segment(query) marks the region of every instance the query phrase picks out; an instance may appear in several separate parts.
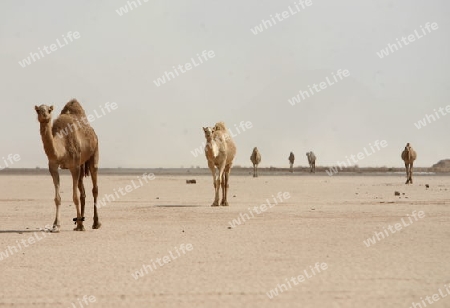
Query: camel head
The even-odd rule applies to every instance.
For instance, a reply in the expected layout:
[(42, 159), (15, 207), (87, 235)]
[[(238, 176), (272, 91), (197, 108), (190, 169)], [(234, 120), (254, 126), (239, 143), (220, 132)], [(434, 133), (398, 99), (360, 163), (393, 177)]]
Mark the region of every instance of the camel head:
[(258, 148), (256, 147), (254, 147), (253, 151), (256, 152), (258, 152)]
[(35, 109), (38, 116), (38, 121), (41, 123), (48, 123), (51, 119), (52, 116), (51, 113), (53, 110), (53, 106), (41, 105), (39, 106), (35, 106)]
[(210, 138), (211, 137), (213, 133), (213, 129), (210, 127), (203, 127), (204, 133), (206, 138)]
[(310, 156), (310, 152), (307, 152), (306, 155), (308, 158)]

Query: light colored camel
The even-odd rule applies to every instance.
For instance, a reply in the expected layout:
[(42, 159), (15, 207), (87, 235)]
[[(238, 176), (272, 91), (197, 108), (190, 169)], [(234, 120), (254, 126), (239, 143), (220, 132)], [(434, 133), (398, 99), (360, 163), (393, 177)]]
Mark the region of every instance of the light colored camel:
[[(213, 182), (215, 190), (215, 199), (211, 206), (218, 206), (219, 204), (219, 189), (222, 188), (222, 198), (220, 205), (224, 206), (228, 206), (227, 196), (229, 185), (229, 177), (233, 161), (236, 154), (236, 147), (223, 122), (218, 122), (213, 128), (207, 127), (203, 127), (206, 139), (205, 154), (208, 162), (208, 166), (212, 173), (213, 177)], [(218, 172), (218, 176), (216, 176), (216, 167)]]
[(307, 152), (306, 155), (307, 156), (310, 167), (310, 173), (315, 173), (315, 164), (316, 158), (315, 154), (311, 151), (309, 152)]
[(293, 170), (293, 167), (295, 159), (295, 157), (293, 153), (294, 152), (290, 152), (290, 154), (288, 158), (288, 159), (290, 163), (290, 171), (292, 174)]
[[(84, 222), (85, 200), (85, 193), (83, 181), (83, 177), (91, 174), (93, 184), (94, 208), (94, 220), (92, 228), (97, 230), (101, 225), (98, 218), (97, 207), (98, 188), (97, 183), (98, 162), (99, 158), (98, 139), (96, 134), (87, 120), (85, 112), (77, 100), (73, 99), (66, 104), (58, 118), (52, 124), (52, 116), (53, 106), (41, 105), (35, 107), (40, 125), (40, 133), (44, 149), (49, 161), (49, 170), (52, 177), (55, 189), (55, 195), (56, 215), (52, 231), (59, 232), (60, 226), (60, 208), (61, 202), (60, 191), (60, 181), (58, 168), (70, 170), (72, 176), (73, 186), (73, 201), (76, 207), (77, 213), (77, 217), (73, 219), (77, 225), (74, 231), (84, 231), (83, 220)], [(77, 186), (80, 192), (80, 201), (78, 195)]]
[(417, 154), (416, 153), (410, 145), (410, 143), (407, 143), (401, 155), (402, 160), (405, 162), (406, 174), (407, 179), (405, 184), (412, 184), (413, 182), (412, 178), (413, 172), (413, 164), (416, 158), (417, 158)]
[(258, 166), (261, 161), (261, 156), (259, 151), (257, 147), (254, 147), (252, 154), (251, 153), (250, 159), (253, 165), (253, 177), (258, 177)]

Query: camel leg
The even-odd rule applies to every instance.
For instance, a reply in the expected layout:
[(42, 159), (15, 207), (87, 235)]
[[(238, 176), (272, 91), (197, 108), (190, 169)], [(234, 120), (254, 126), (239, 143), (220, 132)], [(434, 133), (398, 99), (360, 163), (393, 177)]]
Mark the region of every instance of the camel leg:
[(257, 178), (258, 176), (258, 165), (255, 165), (256, 175)]
[(60, 179), (58, 170), (59, 166), (56, 164), (50, 164), (49, 162), (49, 170), (53, 180), (55, 191), (55, 197), (54, 199), (56, 207), (56, 214), (55, 219), (53, 225), (52, 232), (59, 232), (60, 228), (60, 211), (61, 199), (59, 191), (60, 187)]
[(221, 180), (221, 187), (222, 195), (222, 199), (220, 203), (220, 205), (225, 205), (224, 202), (226, 202), (226, 181), (225, 176), (226, 172), (223, 172)]
[(81, 176), (80, 168), (80, 164), (70, 170), (72, 175), (73, 185), (73, 201), (75, 205), (77, 212), (76, 222), (77, 226), (74, 230), (75, 231), (83, 231), (85, 230), (83, 224), (82, 215), (81, 217), (80, 203), (79, 201), (77, 188), (80, 176)]
[(406, 162), (405, 164), (406, 174), (407, 179), (405, 183), (405, 184), (409, 184), (409, 166)]
[(97, 161), (94, 159), (89, 162), (89, 168), (92, 179), (93, 187), (92, 191), (94, 199), (94, 213), (92, 229), (98, 229), (101, 227), (101, 223), (99, 221), (97, 207), (98, 189), (97, 178), (98, 172)]
[(227, 196), (229, 185), (228, 180), (229, 182), (229, 176), (231, 168), (230, 164), (229, 166), (228, 164), (225, 168), (223, 175), (222, 188), (222, 198), (221, 205), (224, 206), (229, 206), (229, 204), (227, 200)]
[(409, 168), (409, 164), (406, 164), (406, 178), (407, 176), (406, 184), (409, 184), (409, 175), (410, 173)]
[(216, 169), (214, 163), (208, 161), (208, 166), (212, 174), (213, 178), (213, 185), (215, 189), (216, 187)]
[(408, 184), (409, 182), (409, 176), (408, 165), (409, 164), (405, 163), (406, 176), (406, 180), (405, 184)]
[(410, 169), (409, 174), (410, 172), (409, 179), (410, 184), (413, 184), (412, 175), (413, 177), (413, 163), (410, 164)]
[[(216, 169), (214, 163), (208, 161), (208, 166), (212, 174), (213, 178), (213, 185), (215, 189), (215, 199), (211, 206), (219, 206), (218, 190), (220, 186), (217, 182), (218, 181), (216, 177)], [(219, 182), (220, 184), (220, 179)]]
[(84, 172), (85, 168), (83, 163), (80, 168), (80, 174), (78, 182), (78, 187), (80, 194), (81, 213), (81, 217), (84, 217), (85, 209), (85, 201), (86, 197), (84, 185), (83, 181), (84, 177)]
[(313, 173), (315, 173), (315, 162), (313, 165)]
[(214, 201), (212, 205), (213, 206), (218, 206), (219, 204), (220, 194), (220, 190), (222, 187), (222, 192), (223, 194), (223, 189), (222, 185), (223, 181), (223, 176), (225, 165), (225, 163), (224, 163), (219, 166), (218, 175), (216, 178), (215, 197)]

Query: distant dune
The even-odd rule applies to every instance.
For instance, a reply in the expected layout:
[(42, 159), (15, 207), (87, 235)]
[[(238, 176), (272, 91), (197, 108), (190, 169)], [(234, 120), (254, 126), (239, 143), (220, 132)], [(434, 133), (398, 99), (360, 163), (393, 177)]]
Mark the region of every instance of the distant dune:
[(438, 172), (450, 172), (450, 159), (445, 159), (443, 160), (442, 160), (432, 166), (433, 169)]

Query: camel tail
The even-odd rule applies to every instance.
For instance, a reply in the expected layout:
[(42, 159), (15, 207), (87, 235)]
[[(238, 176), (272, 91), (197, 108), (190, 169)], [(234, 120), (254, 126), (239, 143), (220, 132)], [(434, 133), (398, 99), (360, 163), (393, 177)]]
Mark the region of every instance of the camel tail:
[(84, 176), (87, 177), (90, 175), (89, 166), (89, 162), (87, 161), (84, 166)]

